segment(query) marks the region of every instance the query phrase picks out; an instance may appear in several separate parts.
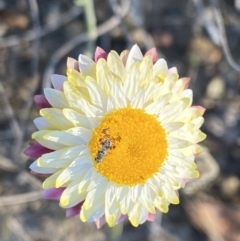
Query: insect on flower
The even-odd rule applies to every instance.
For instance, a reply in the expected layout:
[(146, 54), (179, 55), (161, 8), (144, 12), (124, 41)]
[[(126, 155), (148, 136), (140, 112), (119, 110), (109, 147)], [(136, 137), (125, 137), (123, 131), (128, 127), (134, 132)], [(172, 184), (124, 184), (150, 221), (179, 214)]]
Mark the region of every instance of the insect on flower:
[(106, 155), (108, 150), (112, 147), (112, 144), (110, 140), (106, 140), (101, 143), (102, 145), (101, 149), (99, 150), (95, 159), (95, 161), (99, 163), (100, 162), (101, 162), (105, 155)]

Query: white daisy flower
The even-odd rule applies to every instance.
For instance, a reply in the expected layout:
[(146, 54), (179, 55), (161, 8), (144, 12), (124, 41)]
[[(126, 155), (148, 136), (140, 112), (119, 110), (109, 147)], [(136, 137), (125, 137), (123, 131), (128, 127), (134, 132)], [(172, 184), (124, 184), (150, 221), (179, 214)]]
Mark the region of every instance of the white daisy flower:
[(67, 216), (79, 215), (83, 222), (96, 222), (99, 228), (106, 221), (110, 227), (128, 218), (134, 227), (148, 220), (152, 221), (157, 210), (167, 213), (169, 204), (179, 204), (177, 190), (183, 187), (187, 179), (197, 178), (199, 174), (194, 161), (195, 155), (202, 151), (198, 143), (206, 137), (199, 129), (202, 125), (204, 108), (197, 106), (192, 106), (192, 91), (187, 88), (188, 78), (179, 79), (176, 68), (169, 69), (165, 60), (157, 58), (156, 50), (152, 49), (143, 56), (138, 46), (134, 45), (129, 52), (125, 51), (119, 56), (114, 50), (107, 54), (101, 49), (97, 48), (94, 61), (80, 54), (78, 61), (68, 59), (67, 77), (56, 75), (52, 76), (52, 82), (54, 89), (48, 88), (44, 89), (44, 96), (35, 96), (35, 102), (41, 108), (39, 117), (33, 121), (39, 130), (31, 136), (35, 141), (24, 153), (37, 159), (30, 167), (33, 172), (46, 176), (43, 186), (45, 190), (44, 197), (51, 199), (60, 199), (60, 206), (67, 209)]

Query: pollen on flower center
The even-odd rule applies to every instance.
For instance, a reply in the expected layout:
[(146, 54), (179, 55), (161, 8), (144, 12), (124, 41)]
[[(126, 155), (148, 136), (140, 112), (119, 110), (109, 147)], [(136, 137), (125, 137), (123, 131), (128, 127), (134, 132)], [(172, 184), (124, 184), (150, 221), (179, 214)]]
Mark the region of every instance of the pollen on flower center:
[(139, 109), (124, 108), (119, 110), (114, 111), (103, 118), (98, 128), (94, 130), (89, 146), (94, 165), (98, 172), (104, 176), (110, 181), (120, 185), (130, 185), (143, 184), (154, 174), (158, 172), (167, 156), (167, 143), (165, 131), (161, 125), (154, 116), (150, 115)]

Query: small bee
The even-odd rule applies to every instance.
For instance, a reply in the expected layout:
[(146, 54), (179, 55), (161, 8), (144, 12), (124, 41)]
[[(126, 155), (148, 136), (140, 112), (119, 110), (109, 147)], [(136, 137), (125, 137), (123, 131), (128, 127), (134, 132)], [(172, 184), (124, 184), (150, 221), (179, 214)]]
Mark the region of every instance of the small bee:
[(96, 162), (99, 163), (100, 163), (107, 153), (107, 152), (110, 148), (111, 150), (112, 144), (110, 140), (106, 140), (101, 143), (102, 145), (102, 146), (100, 150), (99, 149), (97, 155), (95, 159)]

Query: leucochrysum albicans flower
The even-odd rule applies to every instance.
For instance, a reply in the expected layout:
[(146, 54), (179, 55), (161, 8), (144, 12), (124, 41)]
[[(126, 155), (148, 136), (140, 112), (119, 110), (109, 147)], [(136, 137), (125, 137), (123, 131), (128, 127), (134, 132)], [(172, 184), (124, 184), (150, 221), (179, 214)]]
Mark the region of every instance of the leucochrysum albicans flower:
[(194, 161), (195, 155), (202, 151), (197, 143), (203, 140), (206, 136), (199, 129), (203, 122), (203, 108), (199, 106), (192, 106), (192, 91), (187, 89), (188, 79), (179, 77), (176, 68), (168, 69), (165, 59), (157, 59), (156, 52), (153, 48), (143, 56), (138, 46), (134, 45), (129, 52), (124, 51), (120, 56), (113, 50), (107, 55), (102, 49), (97, 48), (94, 61), (80, 54), (78, 61), (68, 59), (67, 76), (53, 75), (52, 80), (53, 88), (44, 88), (44, 96), (35, 96), (35, 102), (40, 108), (40, 117), (33, 120), (38, 130), (31, 137), (35, 140), (24, 153), (37, 159), (30, 167), (32, 171), (46, 177), (43, 185), (45, 198), (54, 199), (60, 199), (60, 206), (67, 209), (67, 216), (73, 216), (78, 215), (83, 222), (96, 222), (99, 227), (106, 221), (110, 227), (128, 218), (134, 227), (148, 220), (152, 221), (157, 210), (167, 213), (169, 204), (179, 204), (177, 190), (184, 187), (186, 179), (197, 178), (199, 174)]

